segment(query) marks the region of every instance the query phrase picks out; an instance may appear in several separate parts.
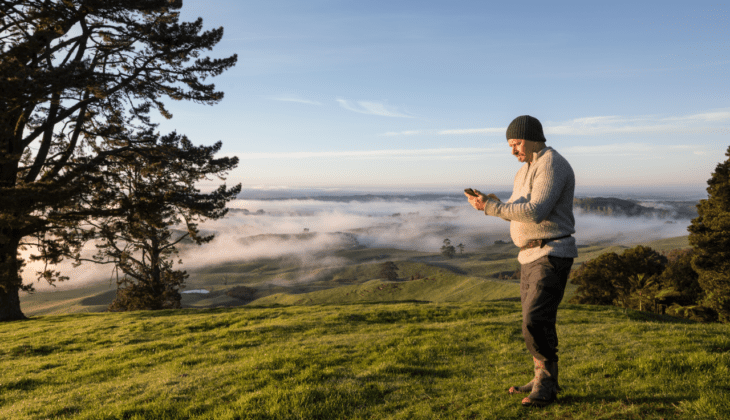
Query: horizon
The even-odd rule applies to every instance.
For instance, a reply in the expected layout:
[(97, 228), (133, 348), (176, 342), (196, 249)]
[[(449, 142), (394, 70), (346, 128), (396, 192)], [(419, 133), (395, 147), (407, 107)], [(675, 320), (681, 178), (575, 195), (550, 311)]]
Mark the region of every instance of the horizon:
[(205, 30), (224, 26), (224, 37), (211, 54), (212, 58), (239, 54), (237, 66), (212, 80), (226, 97), (212, 108), (173, 100), (166, 104), (175, 117), (170, 120), (156, 117), (161, 133), (176, 130), (200, 145), (223, 141), (222, 155), (240, 157), (240, 166), (229, 174), (228, 184), (242, 183), (245, 188), (317, 188), (418, 189), (510, 184), (520, 165), (509, 153), (504, 132), (511, 119), (527, 113), (541, 120), (549, 145), (566, 157), (574, 168), (578, 187), (692, 188), (705, 184), (718, 163), (726, 160), (730, 119), (727, 42), (730, 37), (727, 8), (712, 2), (628, 2), (595, 3), (551, 2), (506, 3), (413, 1), (352, 3), (325, 0), (256, 2), (186, 0), (180, 14), (184, 22), (202, 17)]
[[(281, 186), (273, 188), (262, 186), (255, 186), (242, 189), (235, 200), (260, 199), (285, 199), (315, 197), (371, 195), (396, 196), (441, 195), (458, 196), (463, 195), (463, 188), (458, 186), (410, 187), (395, 188), (366, 186), (290, 188)], [(574, 197), (611, 197), (638, 200), (691, 201), (707, 198), (706, 186), (691, 185), (643, 186), (632, 187), (618, 186), (583, 186), (577, 185)], [(499, 186), (471, 186), (481, 191), (509, 196), (513, 190), (511, 185)]]

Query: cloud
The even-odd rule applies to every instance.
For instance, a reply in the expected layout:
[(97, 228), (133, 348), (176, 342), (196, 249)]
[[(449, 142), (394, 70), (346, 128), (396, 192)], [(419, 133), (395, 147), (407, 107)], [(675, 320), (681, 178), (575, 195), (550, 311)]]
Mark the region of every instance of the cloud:
[(302, 98), (296, 95), (280, 95), (276, 96), (272, 96), (266, 97), (266, 99), (283, 102), (291, 102), (312, 105), (322, 105), (322, 103), (315, 101)]
[(652, 115), (630, 117), (620, 116), (600, 116), (579, 118), (556, 124), (550, 123), (544, 124), (546, 135), (592, 135), (625, 134), (674, 133), (702, 133), (714, 128), (718, 128), (718, 123), (725, 123), (730, 122), (730, 110), (718, 110), (709, 112), (678, 116), (665, 117)]
[[(543, 125), (546, 135), (585, 136), (594, 136), (616, 134), (647, 134), (670, 133), (704, 133), (719, 129), (727, 130), (727, 123), (730, 123), (730, 110), (718, 110), (681, 116), (668, 116), (663, 117), (654, 115), (627, 117), (616, 115), (583, 117), (556, 123), (543, 121)], [(397, 132), (388, 132), (381, 135), (389, 136), (429, 134), (448, 135), (503, 135), (506, 131), (506, 127), (484, 127), (480, 128), (446, 129), (438, 130), (413, 130)]]
[(656, 145), (637, 143), (622, 143), (620, 144), (594, 145), (573, 146), (562, 148), (560, 152), (569, 155), (602, 155), (625, 156), (639, 154), (646, 154), (654, 152), (658, 149)]
[(388, 132), (380, 134), (378, 135), (381, 136), (405, 136), (422, 135), (431, 134), (435, 132), (432, 130), (404, 130), (406, 131), (394, 132)]
[(341, 151), (292, 152), (272, 152), (250, 153), (240, 153), (235, 155), (241, 160), (270, 159), (314, 159), (318, 158), (323, 159), (335, 158), (360, 159), (401, 159), (424, 158), (437, 160), (442, 159), (467, 158), (472, 157), (476, 155), (481, 156), (495, 154), (504, 154), (503, 148), (437, 148), (435, 149), (401, 149), (379, 150)]
[(453, 129), (437, 131), (439, 135), (461, 135), (484, 134), (505, 134), (507, 127), (500, 127), (498, 128), (486, 128), (464, 129)]
[(337, 99), (337, 101), (340, 105), (343, 108), (350, 111), (363, 114), (389, 117), (406, 118), (413, 118), (415, 116), (398, 111), (398, 110), (380, 102), (362, 101), (358, 101), (354, 103), (344, 99)]

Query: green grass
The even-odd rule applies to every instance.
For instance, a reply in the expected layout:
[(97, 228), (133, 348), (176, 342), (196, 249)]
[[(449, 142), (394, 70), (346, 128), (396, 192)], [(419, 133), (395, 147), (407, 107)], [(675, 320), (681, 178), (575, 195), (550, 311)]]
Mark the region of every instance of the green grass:
[(26, 321), (0, 324), (0, 419), (397, 419), (616, 419), (689, 419), (730, 417), (730, 325), (700, 324), (609, 307), (562, 305), (558, 318), (561, 354), (560, 379), (563, 390), (557, 403), (544, 409), (525, 409), (519, 405), (520, 397), (507, 395), (507, 387), (528, 381), (532, 373), (531, 359), (525, 349), (520, 330), (520, 308), (517, 302), (470, 302), (365, 304), (267, 307), (43, 316)]

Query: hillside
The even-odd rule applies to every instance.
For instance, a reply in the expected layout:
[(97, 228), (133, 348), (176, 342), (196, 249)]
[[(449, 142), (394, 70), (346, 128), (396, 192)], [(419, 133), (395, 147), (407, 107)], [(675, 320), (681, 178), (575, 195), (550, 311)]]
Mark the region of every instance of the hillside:
[[(192, 271), (185, 290), (208, 293), (183, 293), (183, 307), (190, 308), (232, 307), (245, 305), (298, 304), (309, 305), (366, 302), (421, 301), (436, 302), (483, 301), (518, 298), (519, 292), (518, 279), (510, 279), (520, 265), (516, 260), (517, 248), (510, 243), (494, 244), (447, 259), (439, 254), (386, 248), (364, 248), (349, 241), (350, 235), (334, 234), (344, 239), (345, 249), (331, 249), (320, 254), (312, 255), (307, 263), (294, 257), (262, 258), (250, 261), (222, 263)], [(22, 307), (27, 316), (94, 312), (104, 312), (115, 296), (115, 285), (108, 281), (81, 288), (21, 295)], [(630, 246), (607, 243), (580, 247), (574, 268), (606, 251), (620, 252)], [(660, 251), (688, 247), (687, 236), (642, 243)], [(398, 280), (390, 283), (379, 278), (379, 264), (386, 261), (394, 261), (398, 267)], [(566, 300), (570, 298), (576, 287), (569, 284), (566, 294)], [(314, 234), (298, 234), (305, 242), (314, 238)], [(270, 239), (273, 235), (259, 235), (260, 240)]]
[(690, 201), (658, 201), (649, 203), (641, 204), (635, 201), (611, 197), (590, 197), (584, 198), (576, 197), (574, 200), (574, 209), (590, 214), (596, 214), (604, 216), (650, 217), (668, 219), (692, 219), (697, 217), (696, 202)]
[(0, 418), (17, 420), (49, 418), (88, 419), (434, 419), (548, 419), (678, 419), (729, 418), (730, 325), (700, 324), (609, 307), (563, 305), (558, 316), (561, 356), (561, 392), (558, 403), (544, 409), (523, 409), (518, 398), (506, 393), (508, 386), (527, 381), (533, 372), (520, 332), (519, 302), (429, 303), (414, 302), (194, 310), (42, 316), (29, 321), (0, 324), (4, 345), (0, 347)]

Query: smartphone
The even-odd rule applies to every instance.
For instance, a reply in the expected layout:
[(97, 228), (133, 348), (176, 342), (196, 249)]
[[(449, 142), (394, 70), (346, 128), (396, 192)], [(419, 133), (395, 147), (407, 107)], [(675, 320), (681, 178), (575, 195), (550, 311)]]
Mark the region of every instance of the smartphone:
[(467, 188), (463, 191), (469, 195), (477, 197), (480, 196), (471, 188)]

